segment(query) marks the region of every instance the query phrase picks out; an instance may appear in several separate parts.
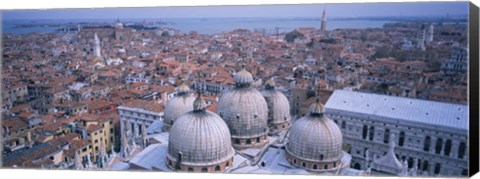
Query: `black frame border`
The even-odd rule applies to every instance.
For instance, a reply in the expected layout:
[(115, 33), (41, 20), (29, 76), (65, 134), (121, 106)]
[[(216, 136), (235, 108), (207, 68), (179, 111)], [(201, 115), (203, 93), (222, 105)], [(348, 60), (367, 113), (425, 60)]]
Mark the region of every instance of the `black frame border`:
[(480, 77), (479, 70), (480, 66), (479, 65), (479, 9), (476, 5), (469, 1), (469, 32), (468, 36), (469, 40), (469, 106), (470, 110), (469, 119), (469, 176), (471, 177), (476, 174), (479, 170), (479, 107), (479, 75)]

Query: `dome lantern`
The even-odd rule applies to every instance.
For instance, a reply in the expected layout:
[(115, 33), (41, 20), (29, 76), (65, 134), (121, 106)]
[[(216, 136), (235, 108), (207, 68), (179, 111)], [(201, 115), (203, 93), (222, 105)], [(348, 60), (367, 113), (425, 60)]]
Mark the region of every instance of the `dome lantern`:
[(244, 68), (243, 69), (236, 73), (234, 77), (234, 80), (236, 87), (241, 88), (248, 88), (253, 81), (254, 81), (253, 78), (252, 74), (249, 72)]
[(320, 103), (320, 100), (317, 96), (316, 102), (310, 105), (309, 109), (310, 113), (310, 115), (315, 116), (322, 116), (323, 114), (324, 109), (324, 105)]
[(207, 107), (207, 105), (201, 94), (200, 90), (197, 94), (198, 94), (196, 99), (195, 100), (193, 104), (194, 106), (193, 108), (194, 112), (205, 112), (205, 110)]

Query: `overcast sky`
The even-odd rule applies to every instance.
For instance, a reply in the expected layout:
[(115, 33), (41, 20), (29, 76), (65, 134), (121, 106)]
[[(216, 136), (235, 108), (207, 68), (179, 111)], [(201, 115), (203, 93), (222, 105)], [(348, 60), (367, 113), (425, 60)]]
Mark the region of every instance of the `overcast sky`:
[(328, 17), (354, 17), (377, 16), (445, 16), (448, 14), (452, 16), (461, 15), (467, 15), (468, 11), (468, 2), (423, 2), (419, 3), (368, 3), (346, 4), (322, 4), (300, 5), (274, 5), (252, 6), (221, 6), (199, 7), (169, 7), (147, 8), (110, 8), (88, 9), (66, 9), (44, 10), (6, 10), (2, 11), (2, 18), (7, 20), (14, 19), (114, 19), (118, 17), (122, 19), (128, 19), (133, 18), (138, 19), (161, 18), (210, 18), (215, 17), (219, 18), (228, 17), (320, 17), (324, 8), (327, 8)]

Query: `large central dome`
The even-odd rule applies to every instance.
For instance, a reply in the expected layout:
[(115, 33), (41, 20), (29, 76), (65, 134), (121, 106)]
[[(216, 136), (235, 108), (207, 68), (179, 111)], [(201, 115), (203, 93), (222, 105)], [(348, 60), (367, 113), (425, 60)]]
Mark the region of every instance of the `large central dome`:
[(250, 147), (263, 147), (268, 141), (266, 136), (268, 132), (267, 122), (268, 110), (266, 101), (260, 92), (250, 87), (250, 85), (253, 80), (252, 75), (244, 69), (243, 69), (234, 76), (235, 86), (232, 90), (223, 94), (219, 100), (217, 107), (217, 112), (226, 122), (230, 130), (232, 137), (234, 147), (238, 149), (242, 149)]
[(343, 156), (342, 147), (342, 134), (337, 125), (323, 114), (324, 107), (317, 98), (317, 102), (312, 104), (310, 107), (310, 114), (299, 119), (291, 127), (286, 148), (287, 154), (287, 160), (295, 166), (305, 168), (308, 170), (317, 171), (325, 171), (337, 169), (340, 165), (340, 161)]
[(193, 110), (193, 102), (195, 98), (190, 92), (189, 94), (190, 88), (185, 84), (183, 84), (177, 87), (178, 95), (168, 101), (164, 111), (164, 124), (163, 128), (165, 131), (169, 131), (175, 120), (181, 115), (185, 113)]
[(222, 119), (217, 114), (205, 110), (206, 105), (200, 94), (194, 102), (194, 110), (182, 115), (176, 120), (171, 129), (169, 137), (167, 161), (167, 165), (173, 169), (187, 171), (207, 172), (224, 171), (226, 167), (231, 166), (233, 161), (234, 150), (231, 144), (231, 136), (228, 127)]

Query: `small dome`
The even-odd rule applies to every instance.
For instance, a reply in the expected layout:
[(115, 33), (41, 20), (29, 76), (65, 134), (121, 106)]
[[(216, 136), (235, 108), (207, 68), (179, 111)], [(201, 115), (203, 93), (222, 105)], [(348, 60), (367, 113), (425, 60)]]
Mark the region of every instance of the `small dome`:
[(180, 92), (181, 90), (182, 89), (178, 89), (179, 91), (179, 95), (169, 100), (166, 105), (164, 111), (164, 127), (165, 131), (168, 131), (171, 126), (177, 118), (181, 115), (185, 113), (193, 110), (193, 103), (195, 99), (195, 98), (192, 94), (187, 92), (185, 93)]
[(253, 77), (251, 73), (249, 72), (244, 68), (243, 69), (235, 74), (234, 78), (234, 82), (238, 84), (248, 84), (252, 82), (253, 82)]
[[(170, 132), (169, 137), (167, 160), (171, 168), (176, 168), (173, 163), (175, 163), (180, 159), (180, 165), (190, 167), (206, 167), (218, 165), (219, 166), (228, 166), (232, 162), (235, 151), (231, 145), (231, 136), (228, 127), (222, 119), (216, 114), (212, 112), (204, 110), (198, 110), (194, 111), (191, 111), (180, 116), (173, 125)], [(200, 96), (195, 102), (195, 104), (203, 104), (195, 107), (203, 107), (204, 101)]]
[(281, 92), (273, 88), (273, 85), (269, 87), (269, 84), (273, 84), (267, 81), (266, 89), (261, 92), (267, 103), (268, 109), (268, 118), (269, 134), (275, 134), (279, 132), (287, 130), (290, 125), (291, 118), (290, 111), (290, 105), (288, 100), (285, 95)]
[[(335, 123), (323, 114), (323, 105), (318, 102), (311, 105), (310, 109), (311, 113), (308, 115), (301, 118), (294, 123), (290, 129), (287, 146), (286, 149), (288, 154), (297, 160), (322, 164), (331, 164), (333, 163), (338, 164), (343, 155), (342, 148), (342, 135), (341, 131)], [(299, 167), (299, 165), (290, 160), (290, 162)], [(336, 168), (341, 166), (335, 165)]]

